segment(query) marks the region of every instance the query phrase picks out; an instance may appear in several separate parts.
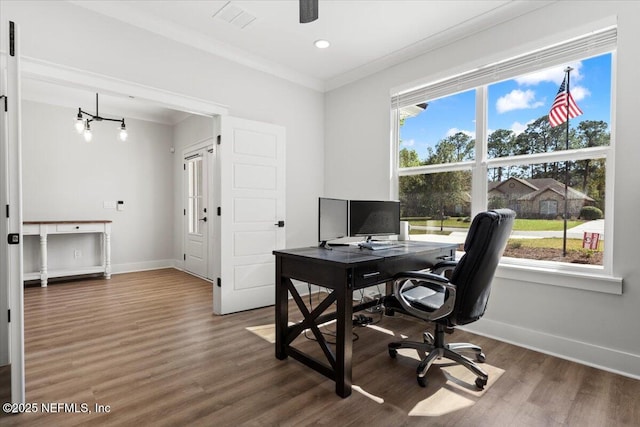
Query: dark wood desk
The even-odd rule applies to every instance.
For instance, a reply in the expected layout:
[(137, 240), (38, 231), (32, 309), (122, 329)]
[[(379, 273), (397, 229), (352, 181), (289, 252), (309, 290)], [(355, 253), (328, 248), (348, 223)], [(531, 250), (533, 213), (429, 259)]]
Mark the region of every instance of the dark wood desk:
[[(377, 284), (388, 282), (399, 272), (429, 268), (443, 259), (454, 259), (457, 244), (406, 241), (399, 247), (373, 251), (352, 246), (337, 246), (330, 250), (324, 248), (312, 247), (273, 251), (276, 258), (276, 320), (275, 324), (276, 340), (276, 358), (283, 360), (290, 356), (335, 381), (337, 394), (342, 397), (351, 395), (352, 375), (352, 319), (353, 313), (375, 305), (376, 301), (353, 305), (353, 291)], [(331, 289), (331, 293), (310, 312), (293, 284), (292, 279), (310, 283)], [(295, 348), (291, 343), (306, 329), (311, 329), (327, 360), (319, 360)], [(337, 327), (335, 350), (329, 345), (317, 326), (335, 318)], [(293, 298), (304, 319), (296, 324), (289, 326), (289, 292)], [(323, 314), (333, 303), (337, 304), (335, 312)]]

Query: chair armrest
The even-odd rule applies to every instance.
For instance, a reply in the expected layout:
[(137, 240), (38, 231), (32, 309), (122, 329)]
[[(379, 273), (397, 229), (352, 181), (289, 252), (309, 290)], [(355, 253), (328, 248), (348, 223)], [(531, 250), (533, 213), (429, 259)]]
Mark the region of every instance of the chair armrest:
[[(397, 300), (405, 311), (419, 318), (430, 321), (439, 319), (444, 317), (452, 312), (455, 304), (456, 292), (456, 287), (452, 284), (443, 276), (425, 272), (413, 271), (400, 273), (395, 276), (393, 286), (393, 293)], [(442, 305), (432, 312), (421, 310), (415, 307), (407, 300), (403, 294), (403, 290), (409, 283), (415, 286), (425, 287), (437, 292), (442, 292), (442, 288), (445, 287), (445, 299)]]
[(447, 260), (439, 262), (433, 266), (430, 270), (432, 272), (436, 274), (442, 274), (443, 271), (453, 270), (457, 265), (459, 261)]

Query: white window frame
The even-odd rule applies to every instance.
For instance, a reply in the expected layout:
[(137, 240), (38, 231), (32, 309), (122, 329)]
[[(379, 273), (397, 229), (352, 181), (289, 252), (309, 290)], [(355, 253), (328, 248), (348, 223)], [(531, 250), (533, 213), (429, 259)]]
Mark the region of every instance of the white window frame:
[[(391, 100), (392, 138), (392, 177), (395, 181), (391, 196), (398, 199), (398, 185), (400, 176), (406, 176), (465, 170), (472, 172), (472, 216), (487, 209), (488, 171), (493, 168), (538, 163), (572, 161), (591, 159), (606, 159), (605, 235), (607, 248), (604, 253), (602, 266), (596, 266), (504, 257), (495, 276), (515, 280), (618, 294), (622, 294), (622, 279), (613, 277), (613, 205), (615, 134), (615, 92), (617, 29), (612, 26), (572, 40), (480, 68), (416, 88), (392, 93)], [(489, 159), (487, 152), (487, 112), (488, 108), (487, 89), (489, 85), (539, 70), (607, 53), (612, 55), (610, 144), (606, 146), (583, 148)], [(401, 108), (423, 102), (457, 94), (476, 88), (476, 122), (475, 159), (471, 161), (404, 168), (399, 168), (399, 112)]]

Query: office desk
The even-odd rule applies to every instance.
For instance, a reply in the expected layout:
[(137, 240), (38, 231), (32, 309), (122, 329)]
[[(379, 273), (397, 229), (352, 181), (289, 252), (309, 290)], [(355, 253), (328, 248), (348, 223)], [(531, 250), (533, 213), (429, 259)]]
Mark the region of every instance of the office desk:
[[(283, 360), (290, 356), (335, 381), (337, 394), (342, 397), (351, 395), (352, 375), (352, 313), (376, 305), (375, 300), (353, 306), (353, 291), (374, 285), (390, 281), (397, 272), (424, 269), (444, 259), (454, 259), (457, 244), (404, 241), (400, 247), (373, 251), (352, 246), (335, 247), (331, 250), (315, 247), (273, 251), (276, 258), (276, 320), (275, 324), (276, 340), (276, 358)], [(293, 284), (292, 279), (298, 280), (331, 289), (331, 293), (310, 312)], [(326, 358), (326, 362), (317, 359), (295, 348), (291, 343), (306, 329), (311, 329)], [(320, 331), (317, 325), (336, 319), (336, 339), (335, 350), (331, 348)], [(289, 292), (304, 318), (300, 323), (289, 326)], [(335, 302), (336, 312), (323, 314)]]

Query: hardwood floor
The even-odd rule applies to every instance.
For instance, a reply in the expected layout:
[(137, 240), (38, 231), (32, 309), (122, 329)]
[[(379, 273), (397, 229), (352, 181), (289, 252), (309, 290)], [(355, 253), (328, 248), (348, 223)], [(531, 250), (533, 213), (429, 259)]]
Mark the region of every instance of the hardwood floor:
[[(640, 409), (636, 403), (640, 392), (640, 381), (634, 380), (461, 331), (447, 337), (448, 341), (471, 341), (484, 347), (491, 376), (487, 390), (478, 393), (445, 368), (431, 368), (428, 388), (418, 387), (414, 374), (417, 362), (409, 357), (389, 358), (385, 345), (402, 334), (419, 339), (424, 324), (400, 316), (384, 317), (374, 327), (356, 328), (358, 339), (354, 343), (354, 384), (364, 392), (355, 391), (348, 399), (340, 399), (334, 392), (334, 383), (290, 358), (284, 362), (275, 359), (273, 343), (246, 328), (273, 324), (274, 307), (221, 316), (212, 315), (212, 285), (176, 270), (167, 270), (116, 275), (110, 280), (87, 280), (25, 289), (26, 394), (28, 403), (75, 403), (79, 412), (85, 403), (92, 413), (61, 413), (28, 413), (0, 418), (0, 425), (59, 426), (93, 425), (298, 426), (305, 425), (436, 426), (640, 426)], [(313, 348), (316, 343), (300, 338), (300, 347)], [(97, 413), (94, 405), (109, 406), (109, 412)]]

